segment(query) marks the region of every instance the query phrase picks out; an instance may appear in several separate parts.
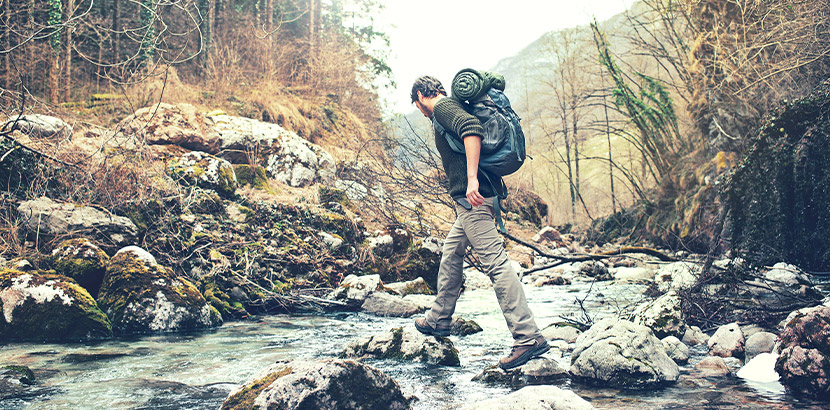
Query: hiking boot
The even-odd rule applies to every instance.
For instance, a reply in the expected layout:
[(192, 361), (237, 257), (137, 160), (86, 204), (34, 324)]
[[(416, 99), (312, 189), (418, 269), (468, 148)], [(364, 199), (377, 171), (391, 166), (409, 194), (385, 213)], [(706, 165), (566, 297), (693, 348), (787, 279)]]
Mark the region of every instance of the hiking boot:
[(439, 327), (434, 328), (428, 324), (425, 318), (417, 318), (414, 323), (417, 330), (421, 333), (426, 335), (430, 335), (440, 337), (446, 337), (450, 335), (450, 329), (448, 326), (447, 328)]
[(512, 369), (523, 365), (533, 358), (541, 355), (548, 351), (550, 347), (544, 337), (540, 336), (535, 339), (533, 345), (527, 345), (513, 346), (511, 352), (507, 357), (500, 359), (499, 364), (500, 368), (504, 370)]

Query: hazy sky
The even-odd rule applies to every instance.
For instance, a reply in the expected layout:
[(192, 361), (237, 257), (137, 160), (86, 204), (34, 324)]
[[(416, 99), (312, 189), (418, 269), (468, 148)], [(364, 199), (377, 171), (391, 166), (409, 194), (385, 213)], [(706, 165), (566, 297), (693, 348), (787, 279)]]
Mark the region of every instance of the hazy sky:
[[(389, 62), (394, 72), (397, 88), (387, 97), (393, 110), (408, 112), (412, 110), (409, 97), (412, 82), (420, 75), (428, 74), (438, 77), (448, 90), (453, 76), (458, 70), (468, 67), (483, 69), (492, 68), (499, 60), (513, 55), (548, 31), (586, 24), (595, 16), (601, 21), (621, 12), (632, 4), (633, 0), (415, 0), (386, 0), (384, 13), (375, 20), (390, 35), (392, 51)], [(507, 34), (496, 35), (496, 31)]]

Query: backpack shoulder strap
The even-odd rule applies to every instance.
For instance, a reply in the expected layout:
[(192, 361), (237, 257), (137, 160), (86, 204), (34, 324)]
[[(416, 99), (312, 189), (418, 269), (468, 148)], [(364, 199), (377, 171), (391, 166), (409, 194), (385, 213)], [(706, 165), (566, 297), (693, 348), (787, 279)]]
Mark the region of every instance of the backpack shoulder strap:
[(459, 141), (451, 136), (441, 124), (433, 117), (432, 122), (436, 131), (444, 137), (448, 143), (453, 151), (460, 154), (465, 153), (465, 149), (463, 144)]

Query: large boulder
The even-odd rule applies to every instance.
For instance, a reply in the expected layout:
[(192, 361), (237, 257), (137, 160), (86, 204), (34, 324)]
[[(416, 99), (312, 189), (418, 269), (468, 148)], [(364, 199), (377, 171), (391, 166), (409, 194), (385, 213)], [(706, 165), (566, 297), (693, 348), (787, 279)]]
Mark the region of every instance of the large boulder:
[(689, 358), (689, 348), (675, 336), (667, 336), (661, 340), (669, 357), (677, 363), (680, 364), (684, 364), (688, 362)]
[(529, 385), (550, 384), (556, 381), (569, 378), (567, 370), (561, 368), (555, 360), (544, 357), (537, 357), (529, 361), (525, 364), (516, 368), (506, 371), (502, 369), (497, 365), (490, 366), (472, 379), (474, 381), (478, 381), (490, 384), (505, 385), (515, 388), (520, 388)]
[(173, 105), (165, 103), (160, 103), (156, 105), (140, 109), (122, 121), (119, 126), (123, 133), (140, 137), (150, 144), (169, 145), (176, 145), (187, 149), (215, 154), (219, 152), (220, 146), (219, 134), (213, 129), (212, 122), (190, 104), (183, 104)]
[(68, 138), (72, 137), (73, 129), (69, 124), (58, 118), (41, 114), (28, 114), (20, 116), (12, 116), (7, 119), (0, 125), (0, 129), (7, 131), (18, 130), (32, 138), (51, 138), (56, 140)]
[(799, 314), (788, 323), (780, 337), (780, 354), (775, 366), (775, 370), (781, 377), (781, 382), (791, 394), (801, 397), (806, 397), (824, 401), (830, 401), (830, 306), (819, 306)]
[(41, 274), (34, 272), (23, 272), (7, 269), (0, 269), (0, 312), (3, 316), (0, 320), (0, 341), (84, 341), (111, 337), (113, 333), (110, 322), (87, 291), (69, 278), (52, 274)]
[(723, 377), (732, 373), (729, 367), (722, 357), (718, 356), (709, 356), (704, 358), (694, 366), (695, 372), (698, 376), (707, 377)]
[(18, 211), (23, 219), (28, 230), (33, 233), (37, 233), (41, 237), (51, 237), (68, 234), (77, 235), (85, 235), (99, 240), (106, 245), (110, 244), (120, 246), (127, 244), (135, 239), (138, 229), (130, 219), (102, 211), (92, 207), (82, 206), (66, 203), (59, 203), (45, 197), (23, 202), (18, 206)]
[(633, 322), (650, 328), (658, 338), (664, 338), (668, 336), (682, 337), (686, 329), (686, 324), (682, 317), (681, 302), (680, 296), (675, 291), (671, 291), (654, 300), (642, 304), (636, 308), (633, 314)]
[(427, 337), (410, 326), (393, 329), (387, 332), (363, 338), (353, 342), (341, 353), (341, 357), (348, 358), (356, 358), (360, 359), (369, 357), (417, 361), (432, 364), (454, 366), (460, 366), (459, 356), (451, 341), (447, 338)]
[(673, 382), (679, 378), (679, 369), (676, 363), (668, 356), (662, 343), (654, 335), (649, 328), (623, 320), (608, 318), (596, 323), (587, 331), (578, 337), (571, 359), (570, 373), (579, 379), (592, 384), (601, 384), (630, 389), (641, 389)]
[(273, 365), (249, 382), (233, 391), (221, 406), (221, 410), (275, 409), (286, 410), (320, 409), (387, 410), (402, 410), (410, 408), (409, 402), (404, 396), (398, 384), (386, 374), (370, 366), (350, 360), (327, 359), (315, 361), (301, 360)]
[(210, 305), (196, 287), (185, 279), (174, 275), (171, 270), (158, 264), (153, 256), (141, 248), (131, 246), (119, 250), (112, 258), (99, 293), (98, 301), (101, 307), (112, 320), (114, 331), (119, 334), (178, 331), (209, 328), (221, 325), (222, 319), (218, 311)]
[(232, 165), (228, 161), (203, 152), (193, 151), (171, 160), (168, 164), (168, 171), (171, 177), (184, 186), (196, 186), (214, 191), (226, 197), (232, 197), (239, 185)]
[(658, 289), (662, 294), (672, 289), (677, 290), (685, 289), (690, 287), (696, 282), (701, 270), (701, 266), (697, 264), (686, 262), (673, 262), (661, 266), (655, 274), (654, 281), (657, 285)]
[(246, 118), (223, 115), (210, 116), (216, 131), (220, 136), (222, 156), (234, 163), (244, 163), (250, 161), (249, 157), (252, 152), (258, 157), (266, 158), (264, 164), (270, 176), (277, 180), (294, 187), (303, 187), (319, 181), (328, 185), (334, 183), (336, 168), (333, 157), (321, 147), (306, 140), (276, 124)]
[(537, 194), (528, 190), (519, 188), (513, 191), (501, 204), (505, 212), (515, 214), (519, 219), (524, 220), (532, 224), (538, 228), (541, 228), (544, 221), (548, 214), (548, 204)]
[(94, 299), (97, 295), (110, 259), (106, 253), (91, 241), (85, 238), (77, 238), (62, 242), (58, 247), (54, 248), (51, 254), (47, 259), (51, 268), (61, 275), (71, 278), (88, 291)]
[(378, 316), (397, 317), (410, 317), (416, 314), (426, 311), (417, 304), (404, 299), (399, 296), (392, 295), (384, 292), (373, 292), (366, 298), (361, 306), (361, 310)]
[(745, 340), (742, 332), (737, 322), (719, 327), (713, 336), (708, 340), (707, 344), (710, 350), (709, 354), (726, 358), (726, 357), (744, 358)]
[(745, 346), (745, 358), (747, 362), (756, 356), (763, 353), (771, 353), (778, 337), (772, 333), (761, 331), (750, 336), (746, 339)]
[(569, 390), (565, 390), (554, 386), (545, 385), (541, 386), (528, 386), (505, 396), (490, 399), (469, 404), (462, 408), (464, 410), (490, 410), (494, 409), (505, 410), (591, 410), (595, 408), (587, 401)]
[(343, 302), (353, 308), (357, 308), (363, 305), (369, 295), (377, 291), (382, 291), (384, 287), (379, 275), (367, 275), (363, 276), (349, 275), (342, 280), (338, 288), (331, 292), (327, 297), (331, 299)]

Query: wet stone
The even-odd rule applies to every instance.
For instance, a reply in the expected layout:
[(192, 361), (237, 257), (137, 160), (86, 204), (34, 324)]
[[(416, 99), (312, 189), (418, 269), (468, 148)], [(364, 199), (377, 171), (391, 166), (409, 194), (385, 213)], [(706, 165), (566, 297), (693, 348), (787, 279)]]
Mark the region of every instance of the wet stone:
[(497, 365), (490, 366), (471, 380), (490, 384), (503, 385), (507, 385), (514, 388), (520, 388), (529, 385), (549, 384), (568, 378), (569, 374), (566, 370), (560, 367), (556, 361), (546, 357), (538, 357), (529, 361), (524, 365), (507, 371), (503, 370)]

